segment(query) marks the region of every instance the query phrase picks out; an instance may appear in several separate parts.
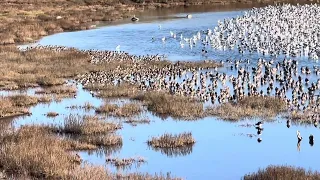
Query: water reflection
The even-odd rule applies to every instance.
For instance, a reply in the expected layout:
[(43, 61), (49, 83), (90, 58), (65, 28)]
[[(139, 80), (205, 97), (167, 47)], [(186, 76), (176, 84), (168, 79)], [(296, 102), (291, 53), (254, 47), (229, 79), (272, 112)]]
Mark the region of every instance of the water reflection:
[(155, 151), (156, 151), (160, 152), (159, 151), (163, 154), (169, 157), (173, 157), (186, 156), (192, 153), (193, 146), (192, 145), (180, 147), (172, 148), (160, 148), (152, 147), (150, 146), (151, 149)]

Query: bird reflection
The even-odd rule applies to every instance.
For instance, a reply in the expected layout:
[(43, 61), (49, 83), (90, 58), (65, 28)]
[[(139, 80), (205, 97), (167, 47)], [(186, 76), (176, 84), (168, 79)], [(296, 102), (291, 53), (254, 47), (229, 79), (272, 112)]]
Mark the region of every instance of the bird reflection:
[(291, 124), (290, 120), (287, 120), (287, 128), (290, 128)]
[(314, 144), (314, 139), (313, 135), (310, 135), (309, 138), (309, 142), (310, 146), (313, 146)]
[(300, 145), (301, 141), (298, 140), (297, 147), (297, 149), (300, 153), (301, 148), (300, 150)]

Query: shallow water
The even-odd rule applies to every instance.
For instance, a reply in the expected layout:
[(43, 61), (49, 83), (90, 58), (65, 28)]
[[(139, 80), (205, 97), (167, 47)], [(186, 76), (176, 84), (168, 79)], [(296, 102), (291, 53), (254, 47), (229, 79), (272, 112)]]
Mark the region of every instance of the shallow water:
[[(258, 135), (251, 138), (246, 135), (258, 133), (254, 127), (239, 127), (239, 125), (248, 123), (253, 124), (259, 120), (246, 120), (235, 123), (225, 122), (212, 117), (190, 122), (178, 121), (171, 118), (162, 119), (147, 113), (144, 115), (151, 119), (150, 124), (144, 124), (133, 126), (124, 123), (124, 129), (117, 131), (123, 138), (123, 145), (121, 150), (111, 155), (113, 157), (129, 158), (130, 157), (141, 156), (146, 158), (147, 163), (138, 168), (133, 168), (124, 172), (147, 172), (151, 173), (162, 172), (171, 172), (176, 176), (188, 179), (238, 179), (245, 174), (270, 165), (280, 165), (284, 164), (304, 167), (308, 169), (320, 170), (318, 161), (313, 160), (320, 157), (319, 153), (320, 147), (316, 138), (320, 136), (320, 130), (312, 126), (294, 125), (287, 129), (285, 119), (278, 118), (272, 122), (265, 123), (261, 137), (263, 141), (259, 144), (257, 141)], [(208, 57), (201, 56), (201, 47), (196, 47), (191, 50), (188, 46), (181, 48), (175, 39), (169, 38), (164, 44), (160, 39), (165, 36), (170, 37), (170, 31), (176, 32), (179, 40), (181, 32), (184, 36), (190, 36), (200, 30), (204, 30), (217, 26), (217, 21), (229, 17), (240, 15), (243, 11), (230, 11), (226, 12), (216, 12), (194, 13), (192, 19), (179, 18), (132, 23), (106, 27), (92, 30), (57, 34), (43, 38), (38, 43), (44, 45), (61, 45), (85, 49), (115, 50), (116, 45), (121, 45), (121, 50), (137, 55), (152, 54), (166, 54), (170, 60), (190, 60), (213, 59), (217, 60), (231, 58), (249, 58), (256, 62), (260, 54), (248, 54), (240, 55), (234, 51), (228, 51), (210, 50)], [(84, 91), (79, 87), (77, 98), (64, 100), (59, 103), (52, 103), (48, 105), (41, 104), (31, 108), (33, 116), (16, 118), (14, 122), (15, 126), (35, 123), (39, 124), (62, 123), (64, 117), (71, 113), (85, 114), (85, 111), (67, 109), (66, 107), (72, 105), (83, 105), (86, 101), (97, 106), (102, 105), (102, 101), (91, 96), (88, 92)], [(169, 156), (148, 147), (146, 141), (153, 136), (157, 136), (167, 132), (172, 133), (179, 133), (190, 130), (197, 142), (192, 148), (192, 152), (187, 151), (185, 155)], [(105, 155), (98, 152), (80, 152), (81, 157), (88, 162), (105, 166)], [(297, 146), (296, 130), (300, 130), (304, 138), (300, 145), (300, 151)], [(49, 111), (55, 111), (62, 115), (52, 119), (42, 115)], [(305, 65), (311, 66), (318, 63), (301, 58), (299, 62), (301, 67)], [(309, 146), (308, 137), (312, 133), (315, 138), (315, 146)], [(107, 165), (112, 171), (117, 171), (114, 167)], [(219, 71), (230, 72), (226, 67)], [(318, 77), (312, 76), (310, 80), (316, 80)], [(176, 16), (184, 16), (187, 14), (177, 14)], [(160, 23), (163, 29), (157, 28)], [(156, 39), (153, 43), (152, 36)]]

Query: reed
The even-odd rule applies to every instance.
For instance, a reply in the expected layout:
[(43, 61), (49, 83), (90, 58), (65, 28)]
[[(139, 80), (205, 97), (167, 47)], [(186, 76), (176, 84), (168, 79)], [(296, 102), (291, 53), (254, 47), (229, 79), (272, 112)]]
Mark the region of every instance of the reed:
[(45, 115), (48, 117), (55, 117), (59, 115), (59, 113), (55, 112), (49, 112)]
[(177, 134), (169, 134), (167, 133), (159, 137), (153, 137), (149, 140), (147, 141), (148, 145), (157, 148), (172, 148), (181, 147), (185, 146), (192, 145), (196, 142), (194, 138), (192, 137), (192, 133), (190, 132), (183, 132), (185, 133)]
[(303, 168), (296, 167), (290, 166), (269, 166), (264, 169), (259, 169), (257, 172), (248, 174), (243, 177), (244, 180), (261, 180), (280, 179), (293, 179), (297, 180), (316, 179), (320, 179), (320, 173), (316, 171), (310, 171), (312, 170), (307, 171)]
[(236, 121), (241, 119), (248, 118), (260, 117), (269, 119), (274, 117), (280, 113), (285, 111), (286, 109), (286, 105), (284, 101), (280, 99), (273, 97), (246, 97), (241, 100), (235, 103), (231, 102), (227, 103), (224, 103), (214, 107), (210, 107), (206, 109), (206, 115), (209, 116), (217, 116), (223, 120)]
[(203, 104), (196, 101), (196, 100), (189, 98), (181, 96), (171, 95), (161, 92), (149, 92), (151, 93), (146, 93), (138, 96), (134, 98), (137, 100), (143, 101), (147, 106), (148, 110), (149, 110), (159, 115), (167, 115), (171, 116), (175, 118), (184, 119), (194, 119), (198, 118), (203, 117), (204, 113)]
[(115, 123), (109, 122), (102, 120), (95, 116), (82, 116), (84, 117), (73, 115), (72, 114), (65, 118), (63, 126), (53, 126), (52, 129), (53, 131), (58, 132), (75, 135), (89, 135), (102, 134), (106, 134), (112, 132), (121, 128), (121, 125)]
[(132, 167), (133, 164), (134, 166), (134, 164), (138, 166), (144, 163), (146, 163), (146, 160), (142, 157), (137, 157), (125, 158), (121, 158), (107, 157), (106, 160), (106, 162), (113, 165), (118, 168), (123, 169)]
[(122, 146), (122, 137), (114, 134), (104, 134), (102, 135), (98, 135), (100, 136), (94, 135), (89, 135), (79, 136), (78, 139), (80, 142), (92, 144), (98, 146)]

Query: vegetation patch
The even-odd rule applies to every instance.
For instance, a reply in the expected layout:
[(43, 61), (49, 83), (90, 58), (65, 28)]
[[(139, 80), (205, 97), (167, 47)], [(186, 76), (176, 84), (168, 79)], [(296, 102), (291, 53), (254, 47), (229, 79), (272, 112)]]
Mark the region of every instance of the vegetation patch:
[(172, 95), (166, 94), (168, 93), (158, 92), (149, 92), (135, 97), (136, 101), (137, 100), (143, 101), (147, 106), (149, 110), (161, 116), (171, 116), (175, 118), (184, 119), (194, 119), (198, 118), (203, 117), (204, 113), (203, 104), (193, 99), (191, 99), (187, 97)]
[(316, 171), (314, 172), (310, 170), (308, 171), (302, 168), (300, 168), (289, 166), (268, 166), (267, 168), (263, 169), (259, 169), (258, 172), (252, 173), (244, 176), (243, 179), (246, 180), (261, 180), (280, 179), (293, 179), (297, 180), (316, 179), (320, 179), (320, 173)]
[(59, 113), (55, 112), (49, 112), (45, 115), (48, 117), (55, 117), (59, 115)]
[(34, 126), (27, 126), (23, 127), (17, 131), (1, 135), (0, 156), (0, 167), (5, 170), (9, 174), (22, 175), (26, 175), (37, 178), (60, 178), (65, 176), (67, 171), (72, 171), (79, 163), (75, 155), (69, 152), (68, 153), (68, 148), (67, 143), (54, 137), (42, 128)]
[(115, 167), (123, 169), (132, 167), (133, 164), (134, 166), (134, 164), (138, 166), (139, 166), (147, 161), (142, 157), (138, 157), (124, 158), (119, 158), (107, 157), (106, 160), (106, 162), (115, 166)]
[(183, 132), (185, 133), (177, 134), (169, 134), (167, 133), (159, 137), (153, 137), (149, 140), (147, 141), (148, 145), (153, 147), (160, 148), (172, 148), (181, 147), (185, 146), (192, 145), (196, 142), (194, 138), (192, 137), (192, 133), (190, 132)]
[(109, 122), (102, 120), (95, 116), (85, 116), (69, 115), (69, 116), (65, 118), (63, 126), (54, 126), (53, 125), (52, 130), (56, 132), (64, 133), (76, 135), (89, 135), (102, 134), (106, 134), (112, 132), (116, 130), (121, 129), (121, 125), (115, 123)]
[(114, 104), (105, 104), (96, 109), (96, 113), (102, 113), (114, 116), (121, 117), (129, 117), (137, 115), (141, 113), (142, 112), (142, 108), (140, 104), (136, 103), (129, 103), (125, 104), (120, 107), (118, 105)]
[(119, 85), (91, 85), (85, 86), (85, 89), (96, 91), (98, 91), (97, 96), (101, 98), (128, 98), (137, 96), (140, 92), (136, 86), (124, 83), (123, 83)]
[(44, 96), (43, 97), (39, 97), (24, 95), (11, 95), (13, 96), (9, 96), (3, 97), (5, 96), (0, 97), (0, 117), (4, 117), (20, 115), (29, 114), (28, 108), (31, 106), (36, 104), (40, 102), (46, 102), (51, 101), (51, 99)]
[(272, 118), (279, 114), (280, 113), (286, 110), (286, 105), (284, 101), (278, 98), (272, 97), (244, 97), (244, 98), (235, 103), (234, 102), (230, 102), (219, 105), (215, 107), (210, 107), (206, 109), (206, 115), (214, 116), (218, 116), (220, 118), (224, 120), (236, 121), (241, 119), (248, 118), (260, 117), (265, 118)]
[(118, 135), (112, 134), (103, 134), (103, 135), (96, 136), (98, 135), (93, 135), (79, 136), (78, 139), (80, 142), (92, 144), (98, 146), (122, 146), (122, 137)]

